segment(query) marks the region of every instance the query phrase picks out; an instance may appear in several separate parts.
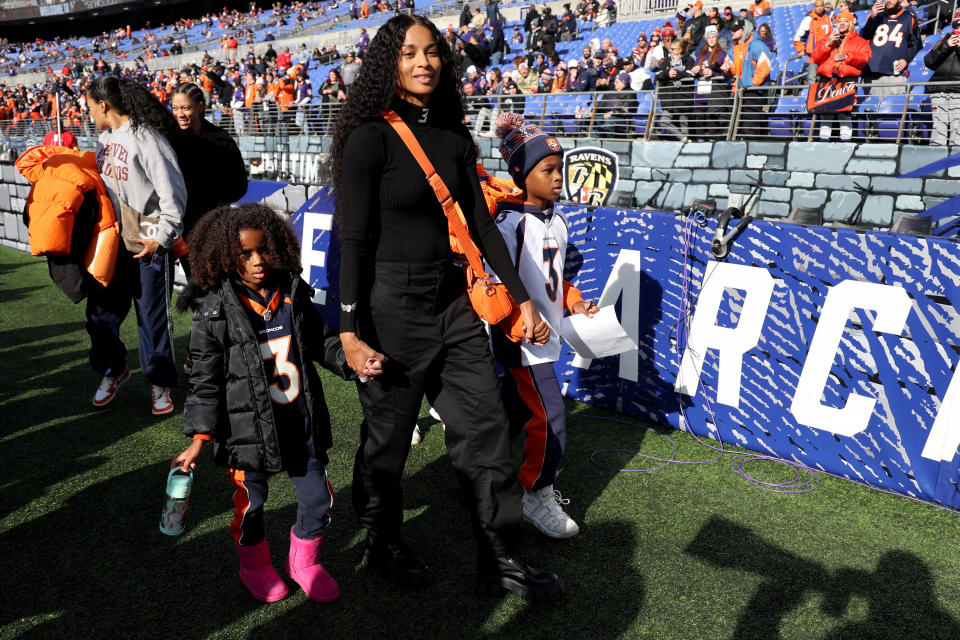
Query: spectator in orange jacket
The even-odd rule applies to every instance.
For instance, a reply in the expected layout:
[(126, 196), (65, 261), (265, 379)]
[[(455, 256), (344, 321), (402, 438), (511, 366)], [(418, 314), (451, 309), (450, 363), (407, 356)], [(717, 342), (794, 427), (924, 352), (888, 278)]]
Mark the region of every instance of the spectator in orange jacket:
[(753, 17), (756, 18), (764, 16), (769, 16), (771, 13), (771, 3), (767, 0), (755, 0), (755, 4), (749, 7), (748, 10)]
[(833, 31), (829, 15), (826, 14), (826, 7), (825, 0), (815, 0), (813, 9), (802, 21), (795, 34), (793, 44), (797, 54), (807, 53), (807, 81), (811, 84), (816, 78), (818, 65), (813, 61), (813, 52), (819, 43), (830, 36)]
[[(870, 60), (872, 52), (869, 42), (858, 35), (853, 28), (854, 18), (850, 12), (843, 12), (836, 17), (836, 29), (829, 38), (822, 39), (817, 45), (813, 54), (814, 61), (818, 64), (817, 74), (821, 82), (826, 82), (833, 78), (855, 78), (860, 76), (862, 70)], [(850, 141), (852, 134), (850, 111), (845, 112), (821, 114), (820, 140), (829, 142), (832, 132), (832, 122), (836, 120), (839, 124), (841, 141)]]

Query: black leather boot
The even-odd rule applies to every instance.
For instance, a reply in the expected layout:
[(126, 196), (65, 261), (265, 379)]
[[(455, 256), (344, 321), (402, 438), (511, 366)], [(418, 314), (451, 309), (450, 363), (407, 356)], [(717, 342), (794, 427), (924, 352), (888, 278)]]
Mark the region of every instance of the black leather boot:
[(534, 602), (556, 600), (563, 592), (563, 586), (558, 576), (554, 573), (540, 570), (530, 566), (514, 552), (508, 552), (480, 560), (478, 564), (477, 593), (481, 595), (498, 596), (511, 592), (524, 600)]
[(423, 587), (432, 583), (433, 579), (431, 571), (427, 563), (411, 549), (400, 540), (384, 541), (373, 535), (368, 533), (361, 562), (361, 566), (377, 571), (389, 581), (401, 586), (415, 588)]

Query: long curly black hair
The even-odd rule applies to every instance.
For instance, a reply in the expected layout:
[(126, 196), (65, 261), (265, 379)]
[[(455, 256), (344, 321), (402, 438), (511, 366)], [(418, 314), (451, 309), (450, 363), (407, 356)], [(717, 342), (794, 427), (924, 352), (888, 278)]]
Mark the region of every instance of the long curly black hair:
[(258, 203), (248, 203), (237, 206), (226, 205), (215, 208), (200, 218), (190, 235), (189, 244), (189, 256), (193, 278), (191, 298), (211, 289), (224, 279), (239, 273), (241, 250), (239, 236), (241, 229), (264, 230), (265, 252), (269, 257), (271, 267), (276, 271), (299, 272), (301, 267), (299, 243), (288, 223), (273, 209)]
[(106, 101), (121, 114), (131, 116), (131, 128), (135, 130), (142, 126), (153, 130), (172, 140), (175, 136), (179, 135), (179, 127), (172, 113), (152, 95), (146, 87), (129, 78), (122, 78), (112, 75), (105, 75), (94, 80), (87, 89), (87, 96), (94, 101)]
[(449, 46), (435, 25), (423, 15), (409, 15), (401, 14), (393, 17), (380, 28), (366, 49), (358, 75), (339, 114), (336, 125), (330, 154), (332, 159), (329, 174), (330, 181), (338, 191), (341, 183), (343, 152), (346, 141), (355, 128), (365, 122), (380, 119), (382, 111), (387, 108), (397, 94), (399, 64), (402, 46), (408, 29), (416, 24), (430, 30), (438, 47), (442, 65), (438, 84), (431, 96), (430, 108), (435, 113), (442, 114), (452, 123), (463, 123), (464, 107), (459, 67)]

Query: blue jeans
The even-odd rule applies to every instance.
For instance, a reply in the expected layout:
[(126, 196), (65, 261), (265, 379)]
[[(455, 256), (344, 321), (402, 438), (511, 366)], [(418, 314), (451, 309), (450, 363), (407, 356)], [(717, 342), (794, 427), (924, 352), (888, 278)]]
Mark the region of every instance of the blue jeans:
[(92, 285), (86, 304), (86, 328), (91, 340), (89, 359), (94, 371), (105, 376), (118, 376), (126, 369), (126, 348), (119, 336), (120, 328), (128, 313), (132, 302), (135, 309), (138, 326), (139, 360), (143, 374), (154, 385), (174, 388), (178, 382), (170, 333), (168, 329), (168, 313), (167, 302), (174, 280), (173, 261), (169, 253), (164, 255), (162, 268), (158, 270), (151, 263), (151, 259), (134, 259), (132, 254), (121, 246), (113, 280), (107, 289)]

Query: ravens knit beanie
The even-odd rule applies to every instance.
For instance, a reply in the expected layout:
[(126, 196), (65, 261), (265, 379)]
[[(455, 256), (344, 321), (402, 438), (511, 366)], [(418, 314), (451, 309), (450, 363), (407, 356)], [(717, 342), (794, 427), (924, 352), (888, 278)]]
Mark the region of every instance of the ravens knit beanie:
[(508, 167), (508, 171), (516, 184), (521, 185), (530, 171), (544, 158), (551, 155), (564, 153), (562, 147), (557, 139), (544, 133), (540, 128), (533, 124), (525, 122), (521, 114), (506, 112), (497, 117), (496, 134), (501, 139), (500, 152)]

